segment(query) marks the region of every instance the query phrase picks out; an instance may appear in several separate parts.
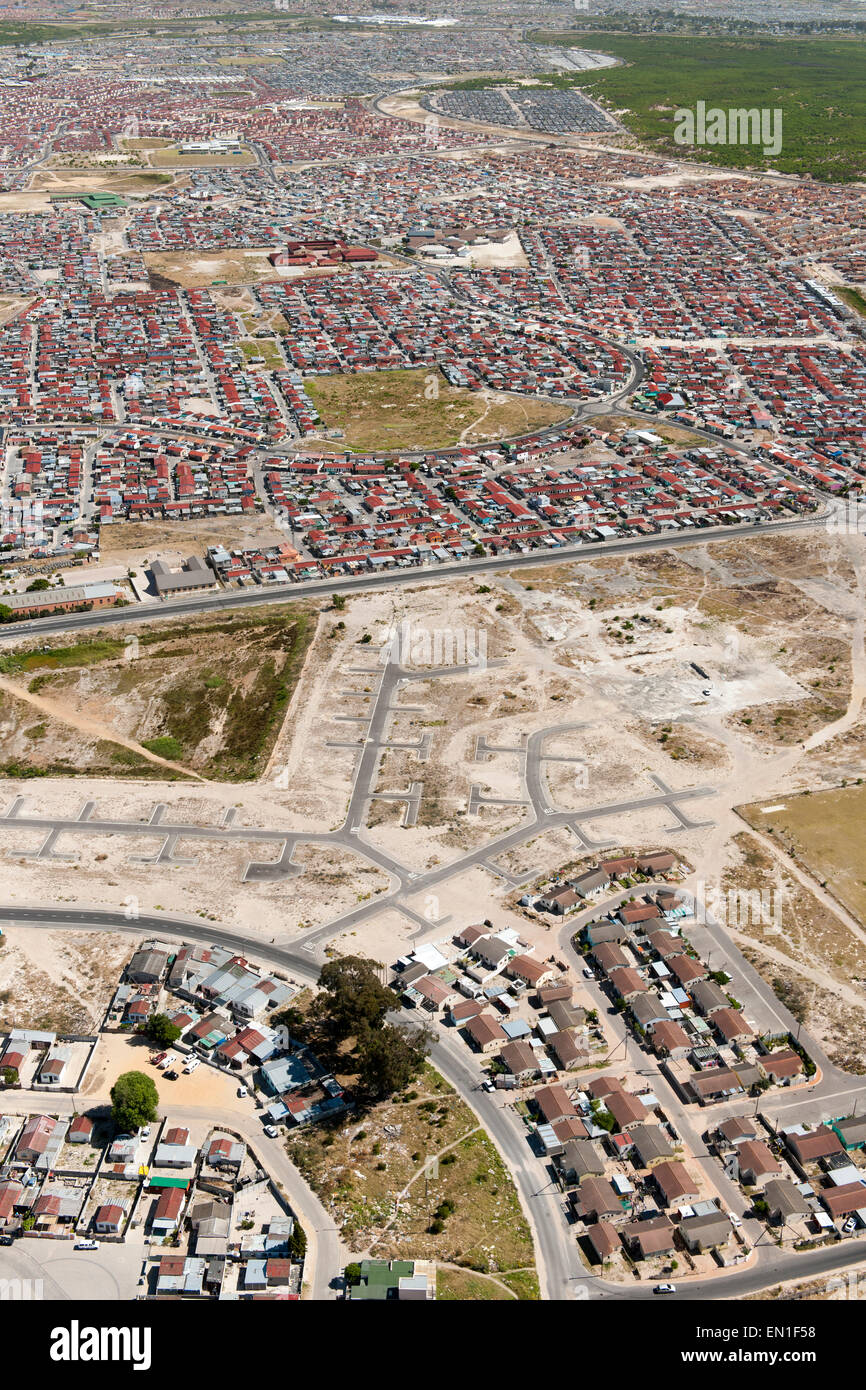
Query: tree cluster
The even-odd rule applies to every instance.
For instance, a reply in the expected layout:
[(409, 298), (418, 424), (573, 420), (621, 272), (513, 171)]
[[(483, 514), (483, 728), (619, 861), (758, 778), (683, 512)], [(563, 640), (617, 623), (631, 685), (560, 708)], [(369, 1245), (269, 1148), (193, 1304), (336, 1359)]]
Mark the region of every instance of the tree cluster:
[(419, 1074), (430, 1048), (431, 1038), (429, 1031), (388, 1021), (388, 1014), (399, 1007), (397, 996), (379, 980), (379, 964), (354, 955), (327, 963), (322, 969), (319, 980), (320, 990), (311, 1012), (319, 1038), (319, 1043), (333, 1060), (339, 1055), (346, 1071), (351, 1066), (358, 1076), (356, 1089), (361, 1100), (376, 1101), (402, 1090)]

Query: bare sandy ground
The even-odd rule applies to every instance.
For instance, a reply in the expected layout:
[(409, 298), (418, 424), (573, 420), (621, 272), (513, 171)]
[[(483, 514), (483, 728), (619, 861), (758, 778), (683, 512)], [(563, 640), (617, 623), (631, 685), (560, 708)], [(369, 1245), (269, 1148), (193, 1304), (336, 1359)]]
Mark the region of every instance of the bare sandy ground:
[[(395, 696), (389, 728), (391, 742), (428, 742), (426, 759), (410, 749), (383, 749), (373, 790), (398, 791), (423, 783), (416, 827), (403, 826), (403, 807), (373, 798), (364, 838), (416, 873), (452, 863), (530, 819), (519, 755), (505, 751), (477, 759), (478, 738), (507, 751), (531, 733), (551, 728), (541, 782), (549, 805), (585, 813), (584, 829), (618, 849), (671, 844), (693, 865), (695, 880), (717, 881), (737, 860), (730, 843), (743, 828), (736, 806), (866, 771), (866, 663), (863, 652), (863, 564), (855, 541), (815, 532), (790, 540), (781, 537), (532, 569), (348, 597), (344, 610), (326, 608), (267, 770), (259, 783), (189, 785), (43, 778), (34, 783), (8, 782), (0, 788), (7, 804), (19, 792), (41, 813), (75, 816), (85, 798), (96, 800), (96, 816), (147, 819), (157, 801), (166, 803), (165, 819), (217, 826), (230, 806), (243, 824), (319, 833), (336, 829), (345, 817), (364, 726), (344, 718), (373, 707), (383, 640), (405, 620), (414, 633), (485, 634), (488, 669), (431, 680), (423, 668)], [(130, 855), (155, 850), (157, 843), (65, 835), (58, 847), (78, 854), (71, 862), (33, 862), (9, 851), (35, 848), (39, 840), (0, 820), (6, 901), (87, 901), (116, 906), (132, 894), (145, 910), (198, 914), (243, 927), (264, 940), (291, 940), (388, 890), (388, 875), (341, 849), (305, 846), (296, 853), (305, 874), (279, 883), (242, 884), (247, 859), (274, 859), (275, 846), (251, 851), (226, 840), (178, 844), (196, 862), (172, 867), (130, 863)], [(478, 865), (407, 901), (428, 928), (387, 907), (333, 944), (389, 961), (417, 940), (449, 936), (456, 925), (486, 917), (524, 932), (546, 956), (552, 949), (556, 920), (527, 921), (508, 883)], [(655, 774), (675, 789), (709, 785), (718, 794), (698, 804), (707, 828), (679, 829), (659, 807), (603, 818), (591, 809), (656, 794)], [(520, 874), (593, 859), (566, 828), (535, 835), (502, 858), (501, 866)], [(508, 803), (468, 814), (471, 785)]]

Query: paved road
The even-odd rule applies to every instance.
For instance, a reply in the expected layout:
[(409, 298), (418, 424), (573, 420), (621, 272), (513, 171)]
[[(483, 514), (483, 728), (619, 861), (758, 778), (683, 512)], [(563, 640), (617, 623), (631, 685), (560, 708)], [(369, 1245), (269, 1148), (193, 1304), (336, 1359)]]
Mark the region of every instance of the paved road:
[[(10, 1247), (0, 1248), (0, 1280), (43, 1281), (41, 1289), (37, 1286), (22, 1289), (19, 1296), (45, 1299), (51, 1301), (81, 1300), (105, 1302), (134, 1300), (139, 1288), (138, 1281), (145, 1255), (145, 1248), (137, 1244), (118, 1244), (103, 1242), (97, 1252), (74, 1252), (72, 1242), (23, 1236)], [(6, 1323), (10, 1322), (8, 1306), (4, 1303)]]
[[(579, 1256), (574, 1231), (566, 1226), (556, 1189), (546, 1183), (544, 1166), (531, 1152), (526, 1131), (510, 1107), (506, 1107), (497, 1095), (478, 1090), (479, 1073), (470, 1054), (441, 1030), (434, 1043), (432, 1061), (475, 1111), (506, 1160), (532, 1224), (544, 1297), (556, 1301), (578, 1297), (628, 1300), (652, 1297), (649, 1286), (612, 1284), (588, 1274)], [(319, 974), (316, 965), (288, 949), (252, 941), (247, 936), (216, 925), (155, 916), (129, 921), (120, 913), (93, 910), (0, 906), (0, 920), (40, 928), (92, 928), (220, 943), (248, 953), (253, 946), (255, 957), (313, 983)], [(705, 1280), (681, 1283), (676, 1298), (684, 1300), (734, 1298), (791, 1278), (811, 1278), (866, 1261), (866, 1251), (861, 1241), (850, 1241), (812, 1252), (796, 1253), (758, 1244), (757, 1264)], [(316, 1275), (317, 1297), (329, 1296), (322, 1291), (343, 1266), (343, 1257), (325, 1243), (328, 1235), (337, 1236), (323, 1207), (316, 1228), (324, 1243)], [(672, 1093), (662, 1103), (673, 1110), (676, 1099)], [(685, 1136), (703, 1149), (693, 1131)], [(328, 1260), (337, 1261), (329, 1272)], [(791, 1104), (803, 1104), (792, 1096)], [(718, 1186), (718, 1168), (713, 1169)]]
[(636, 554), (653, 550), (824, 526), (828, 512), (788, 521), (715, 527), (637, 539), (560, 547), (556, 550), (443, 563), (435, 568), (411, 568), (385, 574), (338, 577), (259, 589), (196, 595), (192, 597), (127, 608), (110, 608), (96, 612), (72, 613), (0, 626), (0, 641), (19, 641), (29, 636), (42, 637), (78, 629), (128, 624), (295, 600), (424, 583), (434, 583), (471, 574), (579, 560)]

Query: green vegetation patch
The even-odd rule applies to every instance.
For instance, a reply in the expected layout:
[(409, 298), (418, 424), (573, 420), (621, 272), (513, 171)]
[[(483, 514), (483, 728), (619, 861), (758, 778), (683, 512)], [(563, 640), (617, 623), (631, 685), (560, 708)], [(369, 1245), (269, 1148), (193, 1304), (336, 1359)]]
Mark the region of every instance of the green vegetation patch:
[[(866, 43), (859, 39), (791, 39), (757, 36), (731, 41), (712, 38), (594, 33), (574, 34), (571, 43), (621, 58), (625, 66), (566, 76), (539, 75), (552, 86), (584, 88), (615, 111), (628, 113), (620, 118), (637, 137), (665, 154), (730, 168), (757, 167), (834, 182), (849, 182), (863, 177), (866, 170)], [(694, 109), (698, 101), (727, 110), (756, 107), (782, 110), (782, 151), (766, 158), (760, 145), (681, 146), (673, 142), (676, 108)], [(561, 42), (563, 35), (546, 35), (540, 41)]]

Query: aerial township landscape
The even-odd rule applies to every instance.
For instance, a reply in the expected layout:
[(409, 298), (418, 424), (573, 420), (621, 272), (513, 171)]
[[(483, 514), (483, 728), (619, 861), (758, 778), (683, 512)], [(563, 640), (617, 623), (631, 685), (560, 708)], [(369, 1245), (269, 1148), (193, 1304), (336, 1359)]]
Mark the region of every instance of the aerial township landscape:
[(351, 8), (332, 16), (301, 0), (243, 13), (228, 2), (0, 3), (0, 1301), (626, 1301), (787, 1303), (853, 1297), (866, 1260), (866, 457), (866, 156), (862, 53), (866, 22), (846, 0), (695, 0), (664, 11), (638, 0), (463, 0), (444, 11)]

